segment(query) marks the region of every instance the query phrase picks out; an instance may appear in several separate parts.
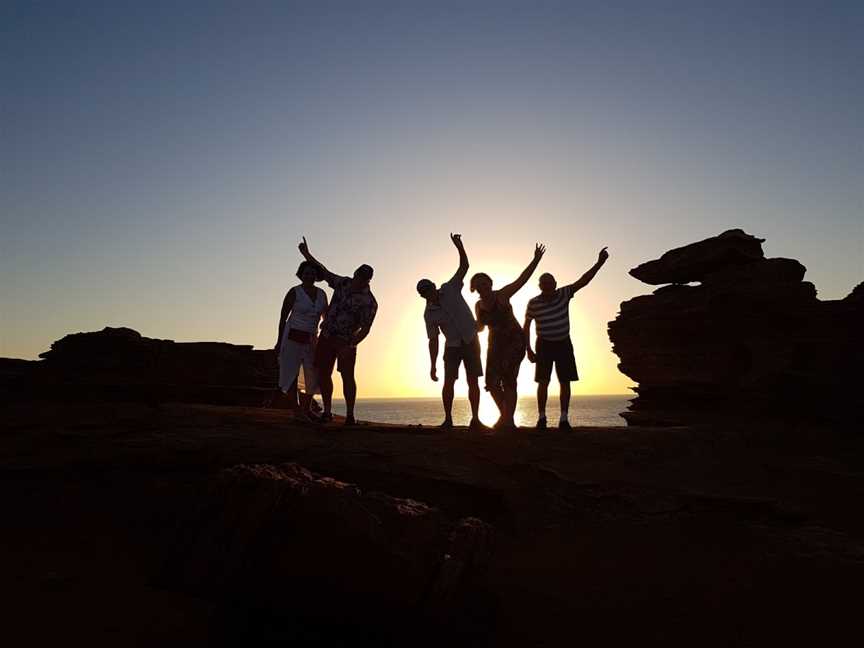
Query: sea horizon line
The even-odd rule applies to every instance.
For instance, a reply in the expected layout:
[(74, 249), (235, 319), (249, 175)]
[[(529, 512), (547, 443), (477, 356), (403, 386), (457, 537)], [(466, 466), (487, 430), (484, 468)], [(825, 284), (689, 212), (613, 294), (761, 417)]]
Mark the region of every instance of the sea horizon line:
[[(421, 400), (429, 400), (440, 401), (441, 397), (439, 394), (435, 396), (386, 396), (364, 397), (358, 396), (356, 401), (370, 401), (375, 400), (379, 401), (390, 400), (412, 400), (416, 401)], [(612, 398), (619, 397), (635, 397), (635, 394), (619, 393), (614, 394), (572, 394), (571, 399), (606, 397)], [(536, 398), (536, 394), (522, 394), (518, 396), (519, 399), (528, 398)], [(454, 397), (455, 400), (467, 400), (468, 396), (457, 396)], [(333, 399), (334, 402), (341, 402), (345, 399), (341, 397), (337, 398), (334, 394)], [(550, 393), (550, 397), (559, 395)]]

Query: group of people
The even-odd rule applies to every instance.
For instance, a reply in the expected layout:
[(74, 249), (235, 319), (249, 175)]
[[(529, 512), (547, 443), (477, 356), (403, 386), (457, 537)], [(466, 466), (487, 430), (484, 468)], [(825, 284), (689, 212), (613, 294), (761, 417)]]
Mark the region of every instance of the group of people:
[[(433, 381), (438, 381), (439, 336), (443, 333), (445, 339), (442, 399), (445, 417), (442, 427), (453, 427), (452, 410), (455, 383), (459, 377), (460, 365), (464, 365), (472, 414), (471, 429), (486, 430), (479, 418), (479, 378), (484, 375), (478, 332), (489, 329), (485, 377), (485, 387), (501, 412), (495, 429), (515, 427), (518, 371), (526, 355), (536, 367), (539, 430), (547, 427), (546, 404), (553, 365), (560, 385), (560, 428), (569, 428), (570, 382), (579, 380), (569, 329), (569, 303), (575, 293), (589, 283), (609, 257), (605, 247), (600, 251), (597, 262), (574, 283), (559, 288), (550, 272), (539, 276), (540, 293), (529, 301), (523, 325), (516, 319), (510, 300), (530, 279), (545, 253), (545, 246), (537, 243), (532, 260), (516, 280), (496, 290), (490, 276), (481, 272), (470, 277), (470, 290), (479, 294), (473, 313), (461, 293), (470, 263), (459, 233), (449, 235), (460, 256), (456, 274), (439, 288), (429, 279), (420, 279), (416, 290), (426, 302), (424, 314)], [(305, 259), (296, 272), (301, 284), (290, 289), (283, 300), (275, 349), (279, 359), (279, 389), (296, 393), (302, 385), (307, 395), (321, 391), (324, 412), (318, 417), (310, 412), (311, 397), (301, 398), (300, 411), (303, 417), (325, 423), (332, 420), (333, 369), (341, 372), (346, 406), (346, 425), (355, 424), (356, 381), (354, 374), (357, 346), (369, 333), (377, 311), (377, 303), (369, 287), (374, 270), (364, 263), (349, 277), (334, 274), (312, 256), (304, 237), (298, 248)], [(325, 293), (314, 284), (324, 279), (334, 291), (329, 302)], [(536, 325), (536, 350), (531, 347), (531, 321)]]
[[(288, 290), (283, 302), (278, 325), (278, 335), (275, 348), (279, 364), (279, 387), (284, 392), (300, 392), (300, 371), (303, 371), (303, 386), (307, 397), (300, 399), (301, 417), (326, 423), (332, 420), (333, 370), (337, 368), (341, 375), (346, 406), (345, 424), (355, 424), (354, 411), (357, 390), (354, 372), (358, 345), (369, 333), (377, 312), (377, 302), (369, 287), (374, 268), (365, 264), (358, 267), (351, 277), (337, 275), (329, 270), (310, 254), (305, 236), (298, 247), (304, 258), (296, 273), (302, 284)], [(324, 412), (319, 416), (313, 415), (310, 408), (313, 401), (311, 396), (320, 389)], [(325, 292), (314, 284), (324, 279), (333, 291), (329, 304)]]

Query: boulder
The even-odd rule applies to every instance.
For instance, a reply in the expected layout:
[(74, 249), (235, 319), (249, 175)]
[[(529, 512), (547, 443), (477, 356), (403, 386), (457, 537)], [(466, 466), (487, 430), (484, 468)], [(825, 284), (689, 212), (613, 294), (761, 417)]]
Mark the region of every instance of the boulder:
[(733, 229), (724, 232), (720, 235), (668, 251), (658, 259), (643, 263), (630, 271), (631, 276), (649, 284), (657, 285), (669, 283), (687, 283), (703, 281), (709, 275), (726, 269), (749, 264), (764, 258), (761, 244), (764, 240), (752, 236), (739, 229)]
[(778, 284), (797, 284), (802, 281), (807, 269), (798, 260), (782, 258), (770, 258), (740, 265), (732, 265), (707, 274), (700, 280), (705, 284), (717, 287), (730, 286), (737, 288), (748, 284), (753, 285), (777, 287)]

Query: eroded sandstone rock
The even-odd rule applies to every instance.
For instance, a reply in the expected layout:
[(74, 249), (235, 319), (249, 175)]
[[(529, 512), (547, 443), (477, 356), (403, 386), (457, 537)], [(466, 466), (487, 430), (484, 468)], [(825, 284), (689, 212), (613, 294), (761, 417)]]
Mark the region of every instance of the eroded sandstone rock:
[[(636, 399), (622, 416), (631, 424), (669, 425), (715, 421), (719, 418), (797, 416), (802, 414), (829, 419), (862, 416), (852, 405), (856, 398), (856, 374), (864, 362), (859, 332), (864, 329), (864, 301), (858, 296), (860, 286), (845, 300), (819, 301), (812, 283), (803, 281), (805, 267), (793, 259), (764, 259), (761, 249), (762, 240), (735, 229), (719, 236), (673, 250), (632, 270), (630, 274), (651, 284), (671, 283), (648, 294), (621, 303), (621, 311), (608, 328), (621, 371), (638, 383)], [(681, 285), (700, 280), (701, 285)]]
[(632, 276), (648, 284), (685, 283), (702, 281), (710, 274), (730, 268), (748, 264), (765, 258), (761, 245), (764, 240), (752, 236), (739, 229), (733, 229), (711, 238), (668, 251), (658, 259), (644, 263), (629, 271)]

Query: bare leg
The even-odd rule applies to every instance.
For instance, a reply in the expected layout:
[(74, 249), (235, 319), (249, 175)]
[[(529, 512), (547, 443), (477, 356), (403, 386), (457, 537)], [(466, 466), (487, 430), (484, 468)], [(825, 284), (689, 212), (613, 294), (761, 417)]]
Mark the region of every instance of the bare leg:
[(515, 383), (506, 383), (504, 387), (506, 414), (505, 422), (506, 421), (508, 425), (515, 427), (515, 413), (518, 397), (516, 385)]
[(442, 400), (445, 413), (445, 422), (448, 422), (452, 424), (452, 407), (454, 396), (454, 391), (455, 377), (452, 378), (446, 377), (442, 389)]
[(537, 392), (538, 414), (538, 418), (546, 418), (546, 407), (548, 396), (548, 382), (541, 382), (537, 384)]
[(356, 381), (354, 376), (353, 367), (352, 370), (342, 374), (343, 392), (346, 403), (346, 417), (353, 417), (357, 391)]
[(327, 414), (331, 414), (333, 387), (332, 374), (322, 371), (319, 374), (319, 382), (321, 389), (324, 413)]
[(569, 407), (571, 396), (571, 387), (569, 382), (560, 383), (560, 398), (561, 420), (567, 420), (568, 417)]
[(479, 409), (480, 391), (478, 381), (478, 376), (467, 376), (468, 388), (468, 393), (472, 414), (472, 421), (479, 421)]
[(304, 414), (309, 415), (312, 400), (312, 396), (308, 393), (298, 392), (299, 401), (300, 405), (300, 409)]
[(486, 389), (492, 397), (500, 413), (499, 419), (499, 423), (505, 420), (506, 405), (504, 392), (500, 385), (491, 385), (487, 384)]
[(293, 410), (298, 409), (298, 389), (297, 380), (296, 377), (294, 381), (285, 394), (287, 401), (288, 407)]

